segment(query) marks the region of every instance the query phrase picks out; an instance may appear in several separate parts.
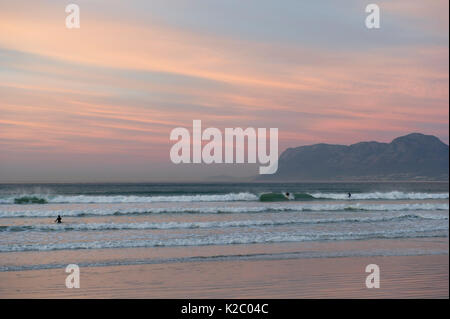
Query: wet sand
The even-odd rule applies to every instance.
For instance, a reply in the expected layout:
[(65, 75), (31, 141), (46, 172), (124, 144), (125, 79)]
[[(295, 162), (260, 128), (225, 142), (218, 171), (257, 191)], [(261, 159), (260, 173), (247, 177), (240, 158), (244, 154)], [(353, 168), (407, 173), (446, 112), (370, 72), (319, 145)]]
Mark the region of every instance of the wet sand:
[[(53, 269), (0, 272), (0, 298), (231, 298), (449, 298), (449, 254), (442, 255), (370, 257), (322, 258), (307, 258), (279, 260), (244, 260), (170, 263), (162, 264), (97, 267), (80, 268), (81, 286), (78, 290), (65, 288), (65, 279), (67, 275), (63, 269)], [(367, 275), (365, 269), (368, 264), (377, 264), (380, 268), (380, 289), (367, 289), (365, 283)]]

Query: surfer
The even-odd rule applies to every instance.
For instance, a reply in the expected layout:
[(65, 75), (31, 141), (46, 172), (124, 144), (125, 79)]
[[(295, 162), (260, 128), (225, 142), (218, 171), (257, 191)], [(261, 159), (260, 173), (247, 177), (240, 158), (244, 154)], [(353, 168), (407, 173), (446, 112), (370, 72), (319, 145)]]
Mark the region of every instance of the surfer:
[(351, 194), (352, 193), (348, 192), (348, 198), (351, 198)]
[(286, 192), (283, 194), (285, 198), (289, 200), (293, 200), (294, 198), (293, 194), (289, 193), (290, 192)]
[(57, 223), (62, 223), (62, 219), (60, 215), (59, 214), (55, 221)]

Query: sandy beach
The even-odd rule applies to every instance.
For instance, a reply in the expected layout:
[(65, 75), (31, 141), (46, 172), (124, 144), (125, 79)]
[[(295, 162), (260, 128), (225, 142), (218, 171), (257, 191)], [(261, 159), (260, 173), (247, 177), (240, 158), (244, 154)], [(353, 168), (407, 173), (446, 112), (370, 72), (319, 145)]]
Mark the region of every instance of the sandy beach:
[[(69, 289), (65, 287), (66, 274), (63, 269), (55, 269), (0, 272), (0, 298), (7, 298), (449, 298), (449, 255), (416, 256), (362, 257), (294, 259), (280, 260), (216, 261), (103, 267), (87, 267), (80, 270), (80, 289)], [(367, 289), (365, 285), (366, 276), (365, 269), (366, 265), (376, 263), (380, 268), (380, 289)]]

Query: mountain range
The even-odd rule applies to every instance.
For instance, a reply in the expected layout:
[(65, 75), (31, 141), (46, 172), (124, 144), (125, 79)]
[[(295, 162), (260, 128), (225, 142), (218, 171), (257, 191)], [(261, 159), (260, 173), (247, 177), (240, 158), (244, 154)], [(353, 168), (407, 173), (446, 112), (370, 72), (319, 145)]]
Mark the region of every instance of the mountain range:
[(418, 133), (414, 133), (396, 138), (389, 143), (382, 143), (373, 141), (367, 142), (361, 142), (347, 146), (348, 145), (317, 144), (286, 149), (280, 156), (278, 171), (272, 175), (260, 175), (255, 179), (259, 181), (310, 181), (351, 180), (448, 180), (449, 172), (449, 146), (435, 136)]

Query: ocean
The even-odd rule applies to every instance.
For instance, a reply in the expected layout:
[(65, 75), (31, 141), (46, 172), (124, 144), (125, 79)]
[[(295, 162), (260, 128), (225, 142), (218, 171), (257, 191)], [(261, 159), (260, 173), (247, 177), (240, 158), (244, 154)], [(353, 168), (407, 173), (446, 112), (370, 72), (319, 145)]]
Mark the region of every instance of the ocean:
[[(439, 254), (449, 254), (443, 243), (448, 242), (449, 226), (449, 182), (367, 183), (257, 183), (135, 184), (0, 184), (0, 271), (11, 271), (58, 268), (73, 263), (86, 267), (143, 264), (159, 264), (192, 261), (257, 259), (321, 258), (351, 256), (393, 256)], [(59, 214), (62, 218), (61, 225), (54, 222)], [(385, 244), (390, 240), (397, 240), (397, 245)], [(286, 191), (290, 193), (291, 201), (284, 196)]]

